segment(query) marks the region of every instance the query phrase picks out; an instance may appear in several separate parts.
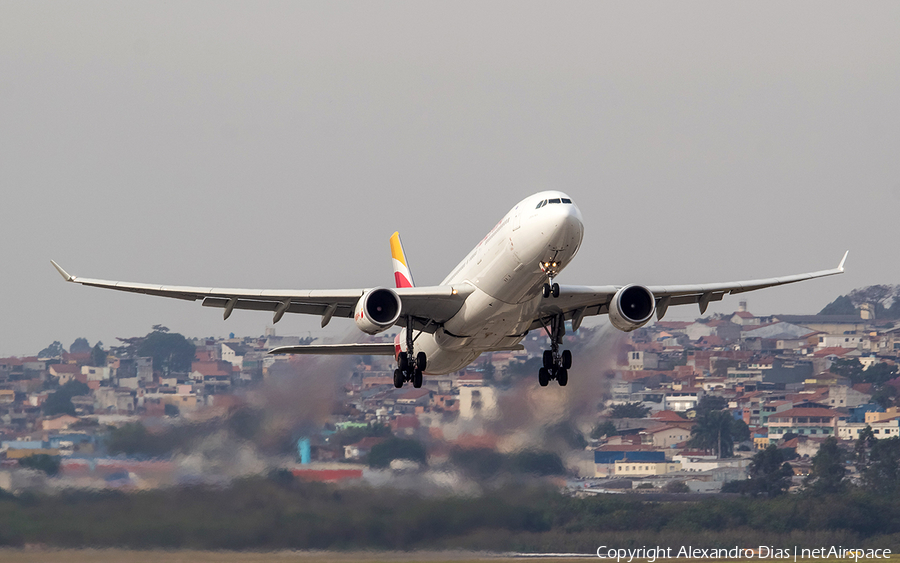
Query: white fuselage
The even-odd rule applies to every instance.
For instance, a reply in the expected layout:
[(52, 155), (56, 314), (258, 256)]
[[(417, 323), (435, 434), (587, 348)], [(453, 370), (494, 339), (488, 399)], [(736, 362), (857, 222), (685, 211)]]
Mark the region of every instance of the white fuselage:
[[(566, 194), (556, 191), (545, 191), (526, 198), (509, 211), (501, 220), (443, 281), (442, 285), (469, 284), (475, 288), (456, 315), (432, 334), (423, 333), (415, 340), (415, 352), (424, 351), (427, 356), (427, 374), (443, 374), (459, 370), (472, 362), (485, 350), (515, 346), (522, 340), (533, 321), (542, 299), (541, 288), (549, 276), (542, 268), (542, 264), (555, 262), (554, 272), (560, 272), (576, 254), (583, 237), (582, 214)], [(397, 345), (406, 341), (403, 328), (395, 341)], [(537, 208), (543, 200), (549, 202)]]

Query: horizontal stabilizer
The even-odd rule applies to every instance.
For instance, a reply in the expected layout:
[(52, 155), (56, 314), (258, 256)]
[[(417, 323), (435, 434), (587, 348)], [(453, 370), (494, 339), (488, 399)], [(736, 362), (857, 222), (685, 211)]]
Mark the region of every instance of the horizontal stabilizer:
[(391, 343), (358, 343), (356, 344), (312, 345), (285, 346), (274, 348), (267, 353), (272, 354), (301, 354), (324, 355), (380, 355), (393, 356), (395, 353), (395, 345)]

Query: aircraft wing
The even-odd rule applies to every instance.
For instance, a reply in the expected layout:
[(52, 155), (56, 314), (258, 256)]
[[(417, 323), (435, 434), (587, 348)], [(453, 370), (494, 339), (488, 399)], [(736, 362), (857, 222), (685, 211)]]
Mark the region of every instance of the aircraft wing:
[[(202, 306), (223, 308), (226, 320), (234, 309), (270, 311), (274, 313), (273, 322), (277, 322), (286, 313), (297, 313), (321, 316), (323, 328), (333, 317), (353, 318), (356, 303), (368, 289), (324, 290), (269, 290), (180, 286), (171, 286), (95, 279), (72, 276), (51, 259), (53, 265), (66, 281), (94, 287), (194, 301), (202, 300)], [(393, 289), (400, 297), (402, 305), (401, 317), (397, 324), (406, 327), (406, 317), (412, 317), (415, 329), (432, 332), (449, 319), (460, 309), (465, 299), (475, 289), (470, 284), (463, 284), (456, 286), (409, 287)]]
[(304, 354), (327, 355), (384, 355), (393, 356), (396, 350), (394, 344), (390, 343), (361, 343), (357, 344), (310, 345), (286, 346), (278, 347), (274, 348), (267, 353), (271, 354)]
[[(719, 283), (684, 285), (647, 286), (656, 298), (657, 319), (662, 319), (669, 306), (695, 303), (699, 303), (701, 315), (705, 312), (708, 304), (713, 301), (719, 301), (727, 294), (734, 294), (844, 273), (844, 266), (849, 250), (844, 255), (837, 268), (781, 277)], [(616, 292), (624, 286), (572, 286), (560, 285), (560, 295), (556, 298), (547, 298), (543, 300), (538, 317), (530, 328), (535, 329), (542, 327), (542, 319), (563, 313), (567, 319), (571, 319), (576, 330), (584, 317), (608, 313), (608, 306)]]

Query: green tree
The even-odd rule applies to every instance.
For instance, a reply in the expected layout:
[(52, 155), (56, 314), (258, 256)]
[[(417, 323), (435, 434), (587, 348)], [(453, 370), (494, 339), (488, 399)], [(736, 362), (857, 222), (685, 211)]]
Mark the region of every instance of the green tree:
[(691, 430), (692, 437), (689, 441), (689, 446), (714, 451), (719, 458), (732, 457), (735, 443), (749, 438), (749, 430), (743, 420), (736, 420), (729, 410), (714, 410), (701, 413), (696, 418), (696, 423)]
[(900, 437), (877, 440), (869, 452), (869, 464), (862, 473), (862, 481), (865, 488), (879, 495), (892, 496), (900, 492)]
[(869, 453), (872, 447), (877, 441), (871, 427), (868, 424), (864, 429), (859, 432), (858, 438), (855, 443), (854, 452), (854, 461), (858, 472), (862, 474), (868, 466), (869, 462)]
[(823, 441), (813, 459), (810, 474), (803, 480), (804, 488), (816, 494), (833, 494), (842, 492), (846, 488), (843, 480), (847, 472), (845, 464), (845, 453), (839, 446), (837, 440), (833, 435)]
[(845, 296), (840, 296), (822, 309), (819, 313), (821, 315), (851, 315), (858, 316), (857, 308), (855, 306), (849, 296), (843, 295)]
[(789, 489), (793, 475), (793, 470), (790, 464), (785, 461), (782, 451), (773, 444), (754, 456), (748, 468), (749, 481), (747, 491), (754, 495), (762, 494), (769, 497), (773, 497), (783, 494)]
[(486, 382), (490, 382), (494, 381), (496, 369), (492, 362), (485, 359), (482, 365), (482, 370), (483, 380)]
[(897, 388), (891, 385), (884, 385), (876, 391), (871, 397), (871, 401), (877, 404), (883, 408), (887, 409), (894, 405), (895, 400), (897, 396)]
[(881, 362), (874, 365), (862, 372), (862, 382), (867, 383), (871, 383), (878, 387), (885, 385), (889, 381), (896, 378), (898, 374), (898, 366), (889, 364), (885, 362)]
[(58, 474), (61, 465), (59, 457), (45, 454), (38, 454), (26, 457), (19, 460), (19, 466), (45, 472), (48, 476), (54, 476)]
[(63, 414), (75, 415), (75, 409), (71, 400), (73, 396), (86, 395), (90, 393), (88, 386), (81, 382), (73, 379), (68, 382), (53, 393), (49, 395), (42, 405), (43, 414), (48, 417)]
[(167, 441), (163, 435), (149, 433), (146, 428), (139, 422), (125, 424), (118, 428), (111, 429), (106, 439), (107, 448), (111, 454), (144, 455), (154, 457), (166, 455), (172, 451), (174, 443)]
[(159, 370), (167, 374), (173, 371), (189, 371), (195, 355), (196, 347), (180, 334), (157, 330), (146, 336), (137, 346), (137, 356), (152, 357), (154, 369)]
[(618, 435), (618, 431), (614, 423), (609, 420), (607, 420), (595, 426), (590, 435), (591, 438), (596, 440), (601, 438), (604, 436), (610, 437)]
[(41, 350), (38, 355), (41, 358), (45, 358), (60, 357), (65, 351), (62, 345), (59, 341), (55, 341), (47, 347)]
[(91, 351), (91, 347), (87, 339), (82, 337), (78, 337), (69, 348), (69, 353), (86, 353)]
[(90, 358), (89, 362), (91, 366), (98, 367), (107, 367), (107, 356), (106, 352), (102, 348), (101, 343), (98, 342), (91, 351)]
[(385, 441), (372, 447), (367, 457), (367, 462), (370, 467), (381, 468), (389, 466), (391, 461), (398, 459), (404, 459), (413, 461), (424, 465), (426, 461), (426, 451), (424, 445), (417, 440), (392, 437)]
[(723, 397), (712, 395), (704, 395), (697, 404), (695, 411), (698, 416), (711, 411), (717, 411), (726, 409), (728, 405), (727, 400)]
[(645, 407), (639, 402), (635, 402), (633, 403), (626, 403), (621, 405), (617, 405), (612, 408), (610, 416), (612, 418), (643, 418), (647, 416), (651, 410), (650, 407)]
[(676, 480), (668, 483), (662, 488), (663, 492), (668, 493), (691, 493), (689, 486), (683, 481)]

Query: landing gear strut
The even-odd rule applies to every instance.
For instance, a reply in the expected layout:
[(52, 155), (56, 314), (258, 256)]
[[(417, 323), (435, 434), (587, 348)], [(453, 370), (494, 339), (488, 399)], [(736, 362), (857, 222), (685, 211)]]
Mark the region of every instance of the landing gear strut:
[(552, 379), (556, 379), (560, 386), (566, 386), (568, 381), (568, 370), (572, 365), (572, 355), (570, 350), (564, 350), (561, 354), (559, 348), (565, 333), (565, 317), (561, 314), (551, 318), (549, 327), (543, 325), (551, 341), (551, 349), (543, 351), (543, 366), (539, 371), (538, 378), (540, 386), (547, 386)]
[(398, 368), (394, 370), (393, 381), (395, 388), (402, 388), (405, 382), (412, 382), (414, 388), (421, 388), (423, 381), (423, 372), (426, 368), (427, 364), (427, 358), (425, 353), (421, 351), (414, 355), (414, 339), (412, 333), (412, 317), (406, 317), (406, 351), (399, 353), (397, 358), (398, 362)]

